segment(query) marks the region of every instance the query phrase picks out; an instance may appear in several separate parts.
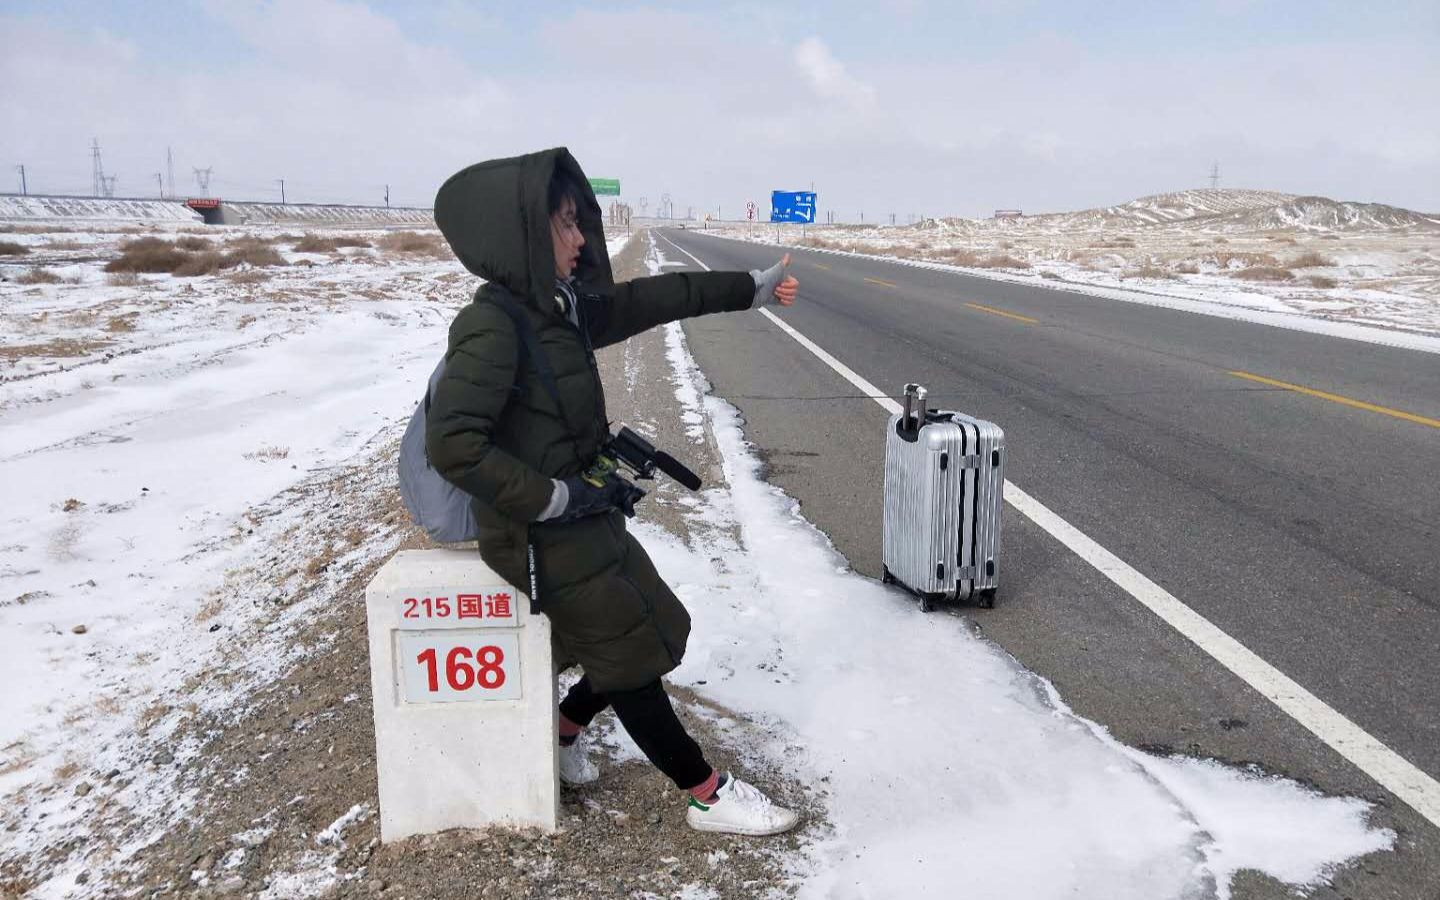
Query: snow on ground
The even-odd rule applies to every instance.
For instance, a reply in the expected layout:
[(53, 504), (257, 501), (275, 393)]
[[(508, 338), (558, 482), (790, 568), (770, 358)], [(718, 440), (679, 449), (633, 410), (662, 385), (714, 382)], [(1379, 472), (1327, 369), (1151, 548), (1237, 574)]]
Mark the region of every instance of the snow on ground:
[[(928, 267), (951, 268), (988, 277), (1382, 343), (1440, 352), (1440, 220), (1386, 207), (1344, 227), (1328, 228), (1292, 222), (1284, 216), (1300, 201), (1322, 203), (1331, 214), (1355, 214), (1354, 206), (1316, 198), (1293, 198), (1286, 204), (1264, 205), (1284, 196), (1258, 192), (1199, 191), (1214, 208), (1197, 207), (1205, 198), (1170, 195), (1107, 209), (1006, 221), (986, 220), (927, 220), (912, 226), (788, 226), (708, 223), (707, 231), (722, 236), (834, 252), (887, 256)], [(1402, 214), (1407, 227), (1382, 227)], [(1242, 207), (1222, 214), (1225, 201)]]
[[(445, 328), (469, 290), (452, 259), (371, 253), (289, 254), (291, 266), (248, 270), (257, 280), (220, 275), (188, 279), (156, 274), (111, 284), (95, 254), (129, 233), (65, 233), (64, 248), (45, 257), (66, 280), (29, 286), (11, 280), (1, 285), (0, 471), (6, 503), (0, 514), (0, 660), (0, 789), (8, 814), (25, 815), (27, 828), (0, 843), (37, 849), (85, 828), (88, 773), (99, 769), (142, 780), (120, 800), (155, 812), (157, 824), (168, 804), (179, 803), (114, 754), (141, 724), (168, 715), (155, 701), (185, 684), (194, 686), (198, 702), (225, 702), (226, 686), (206, 683), (206, 669), (235, 648), (258, 604), (291, 602), (282, 585), (267, 597), (267, 585), (236, 581), (271, 546), (254, 536), (288, 520), (289, 510), (272, 506), (300, 484), (369, 451), (401, 427), (445, 341)], [(279, 646), (262, 641), (244, 651), (280, 654)]]
[[(474, 283), (452, 260), (369, 251), (299, 254), (278, 243), (292, 265), (263, 270), (264, 278), (142, 276), (137, 283), (110, 284), (94, 251), (116, 236), (78, 234), (64, 266), (69, 282), (0, 285), (5, 380), (0, 385), (0, 473), (7, 502), (0, 518), (0, 795), (9, 830), (0, 832), (0, 858), (93, 839), (94, 802), (127, 804), (159, 828), (188, 812), (157, 765), (130, 768), (118, 748), (171, 732), (180, 717), (235, 702), (247, 685), (210, 680), (214, 660), (238, 653), (271, 657), (270, 672), (286, 666), (283, 616), (263, 631), (252, 627), (266, 603), (283, 603), (299, 617), (308, 604), (342, 602), (307, 572), (293, 570), (275, 585), (256, 577), (327, 548), (286, 546), (308, 521), (352, 515), (342, 500), (305, 486), (394, 444), (444, 343), (444, 329)], [(704, 393), (678, 329), (670, 330), (677, 394), (693, 427), (709, 420), (724, 452), (730, 487), (707, 490), (692, 511), (711, 539), (687, 546), (651, 525), (638, 529), (697, 620), (690, 657), (675, 678), (730, 707), (772, 722), (781, 739), (754, 749), (828, 789), (835, 834), (810, 849), (805, 896), (920, 895), (962, 873), (979, 895), (1180, 897), (1213, 883), (1222, 897), (1235, 867), (1255, 867), (1295, 885), (1315, 884), (1336, 863), (1391, 845), (1393, 834), (1368, 828), (1360, 801), (1315, 796), (1293, 783), (1201, 762), (1156, 759), (1116, 745), (1097, 726), (1074, 717), (1046, 685), (949, 617), (922, 616), (893, 592), (854, 574), (786, 497), (758, 480), (734, 410)], [(335, 854), (347, 824), (371, 812), (357, 807), (322, 834), (310, 863), (269, 887), (311, 894), (333, 882)], [(330, 547), (328, 566), (343, 570), (390, 552), (394, 542), (361, 534)], [(377, 467), (352, 489), (357, 498), (387, 489), (388, 467)], [(67, 868), (42, 895), (81, 893), (79, 870)], [(109, 857), (123, 861), (147, 840), (134, 834)], [(113, 767), (123, 790), (86, 780)]]

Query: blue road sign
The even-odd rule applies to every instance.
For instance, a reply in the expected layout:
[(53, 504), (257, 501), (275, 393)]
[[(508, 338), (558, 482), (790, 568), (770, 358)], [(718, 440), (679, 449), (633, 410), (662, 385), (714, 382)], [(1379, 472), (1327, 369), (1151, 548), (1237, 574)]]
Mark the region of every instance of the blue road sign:
[(816, 203), (816, 192), (798, 192), (772, 191), (772, 201), (771, 222), (813, 223), (815, 219)]

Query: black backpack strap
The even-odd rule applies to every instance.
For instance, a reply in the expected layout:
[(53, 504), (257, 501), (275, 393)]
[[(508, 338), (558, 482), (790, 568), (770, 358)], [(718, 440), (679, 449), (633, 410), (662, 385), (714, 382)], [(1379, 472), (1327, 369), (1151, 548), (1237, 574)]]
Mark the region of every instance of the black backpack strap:
[(534, 361), (543, 387), (559, 409), (563, 420), (564, 410), (553, 369), (546, 353), (540, 347), (532, 326), (525, 312), (513, 301), (493, 295), (483, 297), (496, 305), (510, 317), (520, 339), (521, 353), (517, 370), (517, 379), (527, 355)]

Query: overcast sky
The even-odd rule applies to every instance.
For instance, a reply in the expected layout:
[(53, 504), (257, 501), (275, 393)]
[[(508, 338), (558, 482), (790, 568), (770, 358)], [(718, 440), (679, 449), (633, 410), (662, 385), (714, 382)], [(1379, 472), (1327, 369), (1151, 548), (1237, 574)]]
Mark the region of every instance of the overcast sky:
[(178, 191), (198, 194), (191, 167), (213, 166), (212, 194), (239, 199), (279, 199), (279, 177), (290, 201), (382, 202), (387, 182), (395, 205), (429, 205), (443, 178), (472, 161), (567, 145), (591, 176), (618, 177), (632, 204), (670, 194), (675, 206), (736, 216), (750, 199), (765, 207), (770, 190), (816, 188), (822, 211), (846, 221), (943, 214), (986, 215), (1000, 206), (1038, 212), (1106, 205), (1161, 191), (1206, 186), (1212, 162), (1219, 162), (1222, 186), (1271, 189), (1440, 210), (1440, 1), (1214, 0), (1210, 2), (978, 0), (842, 3), (577, 3), (343, 2), (339, 0), (84, 3), (0, 0), (0, 189), (16, 192), (24, 163), (31, 192), (90, 192), (92, 137), (100, 140), (106, 172), (118, 175), (117, 194), (152, 197), (172, 146)]

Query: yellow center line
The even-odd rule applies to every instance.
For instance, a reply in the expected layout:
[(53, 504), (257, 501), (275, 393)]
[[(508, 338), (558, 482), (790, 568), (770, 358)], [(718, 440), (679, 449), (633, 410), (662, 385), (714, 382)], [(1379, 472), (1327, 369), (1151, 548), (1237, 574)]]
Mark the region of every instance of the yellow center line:
[(815, 267), (820, 268), (826, 270), (830, 270), (831, 267), (825, 264), (816, 262), (811, 264), (815, 266)]
[(968, 302), (964, 305), (973, 309), (1008, 318), (1030, 324), (1038, 324), (1038, 319), (978, 304)]
[(1355, 408), (1379, 413), (1434, 428), (1440, 429), (1440, 420), (1434, 419), (1341, 396), (1241, 371), (1229, 371), (1230, 375), (1258, 383), (1315, 397)]
[(868, 277), (863, 277), (865, 282), (884, 286), (894, 288), (898, 286), (895, 284), (884, 280)]

